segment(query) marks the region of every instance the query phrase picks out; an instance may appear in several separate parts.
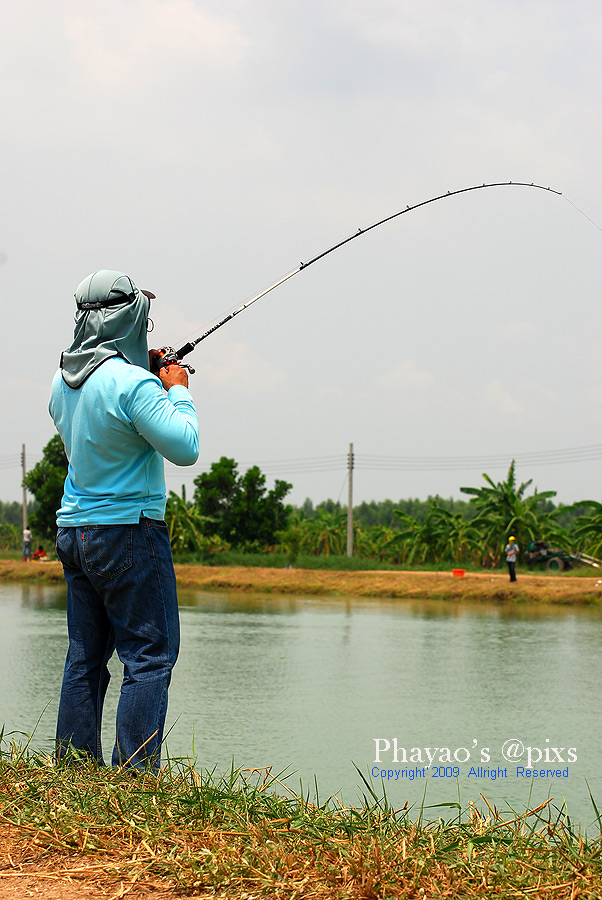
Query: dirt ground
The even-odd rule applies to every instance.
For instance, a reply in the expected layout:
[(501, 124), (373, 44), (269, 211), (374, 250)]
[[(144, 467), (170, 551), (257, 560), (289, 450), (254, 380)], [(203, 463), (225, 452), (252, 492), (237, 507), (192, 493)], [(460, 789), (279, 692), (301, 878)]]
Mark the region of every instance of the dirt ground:
[(105, 871), (115, 865), (115, 860), (59, 851), (50, 852), (36, 843), (35, 835), (25, 834), (22, 830), (0, 824), (0, 900), (25, 900), (31, 898), (42, 898), (50, 900), (120, 900), (127, 897), (131, 900), (165, 900), (169, 898), (186, 896), (174, 891), (174, 887), (168, 882), (150, 881), (142, 885), (129, 883), (107, 875)]
[(279, 594), (299, 594), (307, 596), (332, 596), (341, 595), (368, 598), (435, 599), (470, 602), (584, 604), (602, 604), (602, 573), (577, 577), (567, 574), (552, 576), (545, 574), (519, 574), (517, 583), (510, 583), (507, 573), (485, 571), (475, 573), (467, 572), (461, 577), (455, 577), (452, 570), (443, 572), (417, 571), (406, 572), (392, 571), (343, 572), (319, 570), (244, 568), (219, 568), (188, 566), (176, 566), (178, 584), (183, 587), (196, 587), (208, 590), (251, 591)]
[[(518, 581), (510, 584), (507, 573), (500, 571), (466, 572), (463, 577), (455, 577), (452, 570), (438, 572), (426, 571), (359, 571), (349, 572), (318, 570), (175, 565), (178, 584), (182, 587), (211, 591), (250, 591), (263, 594), (296, 594), (308, 596), (351, 596), (367, 598), (431, 599), (471, 602), (556, 604), (567, 605), (602, 605), (602, 571), (594, 569), (551, 576), (543, 573), (518, 573)], [(60, 563), (24, 563), (20, 561), (0, 560), (0, 580), (14, 580), (32, 583), (64, 583)]]

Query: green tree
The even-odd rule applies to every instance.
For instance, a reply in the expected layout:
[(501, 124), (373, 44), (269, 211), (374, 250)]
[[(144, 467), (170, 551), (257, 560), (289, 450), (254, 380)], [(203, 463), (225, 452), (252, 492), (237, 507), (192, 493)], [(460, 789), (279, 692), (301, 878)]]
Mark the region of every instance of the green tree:
[(328, 509), (326, 504), (321, 503), (317, 508), (318, 512), (315, 517), (307, 521), (307, 528), (304, 549), (312, 555), (343, 555), (346, 551), (347, 520), (346, 513), (339, 511), (340, 507), (336, 503), (332, 509)]
[(459, 512), (455, 512), (439, 506), (433, 500), (434, 508), (434, 513), (438, 529), (438, 540), (437, 549), (440, 554), (439, 558), (443, 558), (458, 562), (468, 559), (479, 546), (479, 535), (478, 530), (473, 521), (468, 520)]
[(197, 554), (203, 557), (212, 555), (218, 552), (228, 550), (231, 546), (215, 535), (207, 536), (204, 531), (209, 521), (200, 514), (198, 507), (186, 501), (185, 497), (171, 491), (168, 496), (166, 504), (165, 519), (168, 526), (171, 546), (174, 555), (191, 554)]
[(204, 532), (212, 532), (233, 543), (232, 538), (236, 532), (236, 518), (235, 509), (238, 486), (238, 468), (235, 460), (222, 456), (219, 461), (212, 464), (209, 472), (200, 474), (194, 481), (195, 486), (194, 503), (200, 515), (205, 518)]
[[(0, 501), (0, 522), (8, 525), (12, 525), (20, 529), (22, 522), (22, 505), (19, 501), (5, 502)], [(33, 503), (28, 503), (28, 517), (29, 519), (34, 507)]]
[(394, 511), (400, 523), (399, 529), (390, 540), (386, 546), (390, 549), (396, 547), (403, 548), (403, 561), (410, 565), (415, 563), (422, 564), (428, 561), (436, 562), (444, 555), (447, 548), (447, 515), (451, 515), (438, 504), (436, 500), (431, 500), (425, 517), (422, 521), (401, 510)]
[(514, 459), (509, 468), (506, 480), (496, 483), (484, 472), (483, 477), (487, 483), (486, 487), (460, 487), (461, 492), (471, 495), (470, 503), (474, 505), (477, 511), (473, 524), (480, 534), (484, 560), (495, 566), (499, 562), (500, 554), (510, 535), (514, 535), (523, 551), (528, 542), (533, 540), (566, 541), (566, 534), (556, 520), (558, 510), (554, 509), (550, 511), (546, 501), (556, 495), (555, 491), (538, 492), (536, 488), (534, 493), (527, 497), (526, 492), (533, 480), (517, 485)]
[(57, 433), (44, 448), (42, 459), (24, 476), (23, 483), (36, 499), (36, 507), (30, 517), (30, 525), (34, 533), (52, 541), (56, 533), (56, 512), (60, 508), (68, 467), (68, 463), (61, 437)]
[(238, 466), (234, 459), (222, 457), (217, 463), (213, 463), (209, 472), (200, 474), (194, 481), (195, 486), (194, 503), (199, 513), (207, 522), (203, 527), (204, 533), (212, 533), (236, 547), (263, 549), (274, 545), (277, 539), (276, 535), (286, 527), (291, 508), (284, 503), (284, 499), (293, 486), (287, 482), (277, 479), (272, 490), (266, 490), (266, 479), (258, 466), (252, 466), (242, 477), (238, 472)]
[(392, 541), (397, 533), (396, 529), (386, 525), (375, 525), (364, 527), (357, 525), (354, 520), (354, 552), (363, 557), (394, 563), (400, 563), (405, 556), (402, 548), (396, 551)]
[(602, 557), (602, 503), (595, 501), (583, 501), (574, 506), (579, 509), (581, 513), (577, 519), (573, 531), (573, 536), (583, 547), (584, 551), (598, 558)]
[(302, 511), (294, 510), (286, 529), (281, 530), (278, 534), (279, 547), (289, 553), (289, 562), (294, 562), (299, 553), (315, 556), (343, 555), (346, 551), (346, 534), (347, 530), (346, 513), (342, 511), (331, 512), (320, 504), (310, 518), (304, 518)]
[(5, 550), (14, 550), (19, 549), (22, 545), (22, 530), (15, 525), (3, 522), (0, 525), (0, 549)]
[(390, 500), (363, 502), (354, 508), (354, 521), (366, 527), (380, 526), (391, 527), (397, 527), (397, 522), (394, 514), (395, 504)]

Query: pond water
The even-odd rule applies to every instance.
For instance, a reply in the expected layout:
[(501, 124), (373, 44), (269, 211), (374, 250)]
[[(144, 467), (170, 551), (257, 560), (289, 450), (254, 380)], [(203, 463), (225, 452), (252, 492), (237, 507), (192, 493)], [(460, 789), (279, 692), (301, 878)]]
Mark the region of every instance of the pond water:
[[(272, 773), (285, 772), (288, 787), (315, 795), (317, 782), (320, 801), (335, 793), (346, 803), (356, 804), (367, 789), (357, 769), (380, 797), (384, 788), (394, 806), (461, 802), (464, 809), (470, 800), (482, 808), (481, 793), (491, 804), (520, 811), (553, 796), (555, 806), (565, 801), (572, 817), (588, 827), (596, 819), (588, 790), (602, 809), (600, 686), (602, 682), (602, 613), (597, 610), (464, 605), (453, 603), (235, 595), (180, 591), (182, 645), (170, 692), (167, 745), (170, 756), (195, 758), (197, 767), (222, 773), (233, 765), (243, 768), (272, 766)], [(51, 748), (66, 646), (65, 590), (31, 585), (0, 585), (2, 628), (0, 635), (0, 722), (7, 732), (34, 733), (33, 746)], [(120, 676), (118, 659), (113, 661), (103, 732), (105, 755), (110, 757)], [(428, 818), (451, 817), (454, 811), (436, 807), (426, 811)]]

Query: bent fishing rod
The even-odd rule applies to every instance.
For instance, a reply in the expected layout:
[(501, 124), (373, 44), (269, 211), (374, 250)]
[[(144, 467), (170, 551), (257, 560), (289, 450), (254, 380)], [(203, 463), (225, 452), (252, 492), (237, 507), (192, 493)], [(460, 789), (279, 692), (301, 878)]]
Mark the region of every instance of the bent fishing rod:
[[(177, 350), (172, 347), (163, 347), (158, 351), (159, 355), (156, 359), (154, 365), (155, 371), (173, 364), (181, 365), (182, 358), (190, 353), (197, 345), (249, 307), (275, 289), (316, 262), (353, 240), (380, 226), (400, 216), (437, 201), (463, 193), (495, 187), (515, 186), (539, 189), (559, 195), (563, 193), (539, 184), (509, 181), (496, 183), (485, 183), (447, 192), (416, 204), (412, 205), (384, 218), (365, 228), (359, 228), (355, 233), (336, 243), (327, 249), (305, 262), (301, 262), (297, 267), (286, 274), (222, 318), (197, 338), (187, 343)], [(183, 367), (194, 373), (194, 369), (184, 363)]]

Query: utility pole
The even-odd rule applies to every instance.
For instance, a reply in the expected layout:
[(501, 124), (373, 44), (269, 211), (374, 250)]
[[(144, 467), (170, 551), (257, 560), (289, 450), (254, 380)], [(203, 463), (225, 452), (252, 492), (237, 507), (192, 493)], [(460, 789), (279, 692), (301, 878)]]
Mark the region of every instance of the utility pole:
[[(26, 529), (28, 524), (27, 519), (27, 488), (23, 482), (22, 509), (22, 518), (23, 530)], [(22, 466), (22, 477), (25, 478), (26, 474), (26, 446), (24, 443), (22, 446), (21, 460)]]
[(353, 472), (354, 464), (353, 443), (349, 443), (348, 466), (348, 496), (347, 519), (347, 557), (353, 557)]

